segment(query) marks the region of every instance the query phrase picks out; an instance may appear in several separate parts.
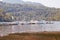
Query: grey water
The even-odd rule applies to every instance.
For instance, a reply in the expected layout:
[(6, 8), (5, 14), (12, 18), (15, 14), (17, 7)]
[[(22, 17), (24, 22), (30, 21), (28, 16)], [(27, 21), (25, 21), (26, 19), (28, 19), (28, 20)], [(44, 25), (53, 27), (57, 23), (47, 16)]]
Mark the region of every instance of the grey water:
[(1, 26), (0, 27), (0, 36), (6, 35), (12, 33), (16, 33), (29, 32), (40, 32), (49, 31), (47, 32), (52, 31), (50, 32), (56, 31), (60, 31), (60, 22), (56, 22), (53, 24), (30, 24), (20, 25), (22, 24), (14, 25), (7, 25), (3, 26), (5, 25)]

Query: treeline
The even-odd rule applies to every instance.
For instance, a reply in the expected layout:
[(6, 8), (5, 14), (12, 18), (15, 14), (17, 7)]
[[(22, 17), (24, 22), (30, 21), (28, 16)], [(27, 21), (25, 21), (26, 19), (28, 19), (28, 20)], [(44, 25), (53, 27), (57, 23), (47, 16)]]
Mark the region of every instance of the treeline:
[(15, 19), (12, 19), (12, 15), (8, 13), (3, 13), (3, 9), (0, 9), (0, 20), (1, 22), (6, 21), (6, 22), (9, 21), (7, 22), (12, 21)]

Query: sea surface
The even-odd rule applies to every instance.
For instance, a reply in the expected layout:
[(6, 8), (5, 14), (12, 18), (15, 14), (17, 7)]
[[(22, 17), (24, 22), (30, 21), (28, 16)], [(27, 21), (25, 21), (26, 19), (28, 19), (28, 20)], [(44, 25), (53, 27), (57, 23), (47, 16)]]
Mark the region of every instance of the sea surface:
[(28, 24), (20, 25), (22, 24), (14, 25), (4, 25), (0, 26), (0, 36), (6, 35), (12, 33), (17, 33), (30, 32), (41, 32), (48, 31), (46, 32), (53, 31), (60, 31), (60, 22), (56, 22), (52, 24)]

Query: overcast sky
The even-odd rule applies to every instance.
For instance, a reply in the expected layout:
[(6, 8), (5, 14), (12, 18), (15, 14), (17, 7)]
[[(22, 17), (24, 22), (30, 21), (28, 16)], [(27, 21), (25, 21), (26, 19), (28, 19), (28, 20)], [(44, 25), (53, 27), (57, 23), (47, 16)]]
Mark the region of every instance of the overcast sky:
[[(46, 6), (51, 7), (53, 7), (60, 8), (60, 0), (22, 0), (25, 1), (36, 2), (41, 3)], [(7, 0), (9, 1), (11, 0)], [(15, 0), (17, 1), (19, 0)]]
[(0, 0), (1, 1), (3, 0)]
[(55, 7), (60, 8), (60, 0), (23, 0), (25, 1), (29, 1), (41, 3), (46, 6), (51, 7)]

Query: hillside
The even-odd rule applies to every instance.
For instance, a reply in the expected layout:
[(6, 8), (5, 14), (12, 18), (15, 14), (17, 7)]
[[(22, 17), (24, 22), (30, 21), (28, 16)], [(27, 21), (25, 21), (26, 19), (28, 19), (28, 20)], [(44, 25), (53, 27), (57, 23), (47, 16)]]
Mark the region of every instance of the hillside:
[[(14, 16), (14, 20), (18, 20), (23, 21), (21, 20), (25, 21), (36, 20), (40, 21), (41, 20), (47, 20), (52, 21), (50, 20), (56, 21), (60, 21), (60, 15), (59, 17), (60, 12), (60, 8), (53, 8), (47, 7), (39, 3), (28, 3), (30, 2), (24, 3), (24, 1), (22, 5), (21, 3), (19, 4), (14, 4), (8, 3), (0, 2), (0, 8), (4, 9), (3, 10), (2, 14), (4, 15), (5, 14), (6, 15), (7, 14), (13, 16)], [(11, 18), (9, 15), (10, 20)], [(7, 19), (7, 18), (6, 17), (6, 19)]]

